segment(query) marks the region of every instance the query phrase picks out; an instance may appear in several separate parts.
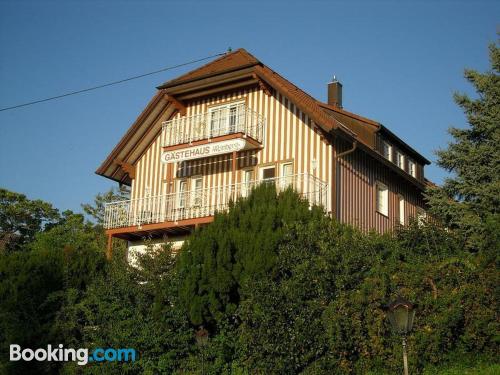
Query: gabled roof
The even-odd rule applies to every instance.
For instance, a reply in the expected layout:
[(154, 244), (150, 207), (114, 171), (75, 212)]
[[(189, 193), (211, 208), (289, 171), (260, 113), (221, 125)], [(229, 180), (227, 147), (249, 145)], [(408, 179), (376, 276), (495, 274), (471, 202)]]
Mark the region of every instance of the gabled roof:
[[(96, 173), (118, 181), (128, 183), (116, 162), (134, 163), (137, 159), (138, 152), (132, 153), (131, 149), (135, 150), (145, 148), (149, 145), (144, 139), (151, 140), (143, 135), (137, 138), (136, 133), (144, 134), (158, 132), (152, 120), (146, 121), (147, 117), (157, 116), (155, 106), (161, 102), (163, 107), (160, 112), (169, 116), (175, 113), (175, 108), (165, 109), (170, 105), (168, 93), (172, 91), (186, 91), (185, 87), (192, 91), (201, 81), (206, 86), (208, 81), (215, 85), (220, 77), (249, 82), (252, 78), (255, 85), (257, 79), (263, 81), (274, 89), (282, 93), (313, 120), (320, 127), (327, 132), (335, 131), (339, 135), (355, 140), (364, 145), (363, 149), (374, 155), (376, 132), (383, 131), (412, 153), (419, 160), (425, 163), (429, 163), (426, 159), (397, 137), (380, 123), (319, 101), (265, 65), (244, 49), (239, 49), (235, 51), (227, 53), (211, 62), (158, 86), (159, 91), (147, 107), (96, 172)], [(129, 151), (124, 152), (124, 147)]]
[(259, 64), (261, 64), (259, 60), (242, 48), (235, 51), (228, 53), (217, 59), (196, 69), (189, 72), (174, 79), (166, 82), (157, 87), (159, 89), (163, 89), (177, 85), (209, 77), (213, 75), (217, 75), (230, 72), (235, 70), (239, 70)]

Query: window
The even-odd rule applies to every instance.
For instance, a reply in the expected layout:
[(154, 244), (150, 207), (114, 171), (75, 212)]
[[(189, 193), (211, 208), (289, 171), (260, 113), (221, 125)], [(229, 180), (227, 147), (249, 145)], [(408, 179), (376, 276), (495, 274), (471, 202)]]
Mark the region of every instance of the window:
[(418, 208), (417, 211), (417, 222), (418, 226), (422, 226), (426, 223), (427, 215), (425, 211), (421, 208)]
[(398, 167), (404, 170), (404, 166), (405, 160), (404, 154), (398, 151), (396, 154), (396, 163)]
[(406, 224), (405, 223), (405, 201), (402, 195), (399, 195), (399, 223), (402, 225)]
[(209, 109), (210, 128), (212, 137), (227, 134), (233, 133), (237, 131), (242, 131), (241, 126), (244, 120), (244, 103), (238, 102), (219, 106)]
[(243, 197), (247, 197), (249, 194), (251, 190), (253, 181), (254, 181), (254, 173), (253, 169), (246, 169), (248, 170), (243, 170), (242, 183), (241, 188), (241, 192)]
[(187, 180), (183, 179), (185, 180), (180, 180), (178, 183), (178, 207), (180, 208), (184, 208), (186, 204), (187, 186)]
[(411, 176), (416, 177), (416, 165), (412, 160), (408, 160), (408, 172)]
[(193, 206), (202, 206), (203, 200), (203, 178), (201, 177), (193, 177), (191, 182), (192, 202), (191, 202)]
[(275, 167), (273, 166), (271, 167), (266, 167), (261, 169), (261, 179), (264, 180), (270, 180), (275, 178)]
[(291, 163), (288, 163), (282, 164), (282, 187), (285, 189), (290, 186), (292, 185), (293, 179), (293, 163), (289, 162)]
[(383, 156), (387, 159), (391, 161), (392, 161), (392, 146), (388, 142), (384, 141), (383, 140), (382, 147)]
[(376, 186), (376, 210), (380, 213), (386, 216), (388, 216), (389, 205), (388, 198), (388, 190), (387, 186), (377, 181)]

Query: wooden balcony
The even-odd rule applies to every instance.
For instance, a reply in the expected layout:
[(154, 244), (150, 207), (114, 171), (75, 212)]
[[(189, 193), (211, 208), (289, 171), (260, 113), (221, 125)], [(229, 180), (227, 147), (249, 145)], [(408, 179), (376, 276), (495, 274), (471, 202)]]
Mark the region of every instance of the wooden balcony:
[(185, 116), (162, 123), (162, 145), (166, 149), (181, 145), (188, 147), (194, 144), (198, 144), (203, 141), (215, 141), (238, 137), (247, 138), (259, 144), (263, 142), (263, 134), (265, 122), (263, 116), (247, 107), (242, 103), (213, 110), (203, 113), (189, 116)]
[(274, 184), (279, 192), (290, 186), (313, 205), (319, 205), (327, 207), (327, 184), (310, 174), (299, 174), (283, 177), (207, 188), (130, 200), (126, 200), (109, 203), (105, 206), (105, 213), (104, 226), (109, 232), (125, 234), (129, 232), (137, 233), (142, 230), (168, 228), (174, 228), (180, 226), (189, 226), (189, 224), (210, 222), (215, 212), (227, 210), (230, 201), (234, 201), (239, 197), (246, 197), (254, 187), (262, 183)]

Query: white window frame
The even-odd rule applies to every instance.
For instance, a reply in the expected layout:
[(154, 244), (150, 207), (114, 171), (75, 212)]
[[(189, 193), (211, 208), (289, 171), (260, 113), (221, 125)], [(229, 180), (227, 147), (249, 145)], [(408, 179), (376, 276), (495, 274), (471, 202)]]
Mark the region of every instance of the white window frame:
[[(392, 155), (393, 153), (393, 146), (387, 141), (383, 140), (382, 147), (382, 151), (383, 155), (387, 160), (392, 161), (393, 157)], [(387, 150), (387, 154), (386, 156), (386, 152)]]
[[(176, 203), (177, 208), (186, 208), (186, 204), (187, 204), (186, 200), (186, 196), (189, 190), (188, 185), (188, 179), (186, 178), (181, 178), (183, 179), (179, 179), (177, 183), (177, 187), (176, 191), (177, 191)], [(184, 185), (185, 190), (181, 190), (181, 186), (182, 186)]]
[[(280, 168), (282, 185), (283, 190), (292, 185), (293, 181), (293, 162), (291, 161), (289, 162), (285, 162), (281, 164)], [(291, 167), (291, 170), (289, 174), (285, 174), (285, 168), (287, 167)]]
[[(201, 207), (203, 204), (203, 195), (202, 197), (203, 189), (203, 176), (201, 175), (191, 176), (190, 186), (191, 200), (191, 206), (196, 207)], [(196, 183), (197, 181), (201, 181), (201, 188), (197, 189), (196, 187)], [(196, 201), (199, 200), (199, 202)]]
[(408, 173), (412, 176), (416, 178), (416, 164), (413, 160), (409, 159), (408, 160)]
[(405, 225), (406, 220), (405, 213), (405, 201), (404, 197), (400, 194), (398, 196), (399, 218), (399, 222), (401, 225)]
[[(242, 131), (241, 126), (244, 122), (244, 109), (245, 101), (235, 101), (223, 104), (214, 106), (209, 108), (208, 113), (209, 118), (208, 119), (209, 124), (210, 137), (214, 137), (222, 135), (234, 133), (238, 131)], [(230, 114), (231, 108), (236, 108), (235, 120), (234, 124), (230, 124)], [(218, 123), (215, 129), (212, 126), (212, 117), (214, 113), (218, 113), (218, 117), (217, 119)]]
[(400, 169), (404, 170), (405, 168), (405, 155), (400, 151), (396, 151), (396, 164)]
[(427, 217), (427, 212), (423, 209), (418, 207), (416, 216), (417, 220), (417, 224), (420, 228), (421, 227), (424, 225), (425, 225)]
[[(376, 211), (381, 214), (387, 217), (389, 216), (389, 190), (387, 185), (379, 181), (377, 181), (375, 185), (375, 203)], [(381, 207), (380, 201), (381, 203), (381, 199), (386, 202)], [(381, 196), (378, 194), (380, 193), (384, 194)]]
[[(253, 186), (253, 181), (255, 181), (255, 172), (254, 168), (247, 168), (242, 170), (241, 193), (242, 197), (247, 197), (249, 194)], [(250, 180), (247, 180), (247, 175), (250, 174), (251, 176)]]

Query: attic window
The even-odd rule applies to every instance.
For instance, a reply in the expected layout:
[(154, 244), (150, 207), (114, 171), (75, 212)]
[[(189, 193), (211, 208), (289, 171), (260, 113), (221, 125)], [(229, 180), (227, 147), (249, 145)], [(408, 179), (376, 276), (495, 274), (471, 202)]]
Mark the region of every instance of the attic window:
[(382, 146), (382, 152), (384, 157), (390, 161), (392, 161), (392, 145), (386, 141), (383, 141)]
[(408, 172), (411, 176), (416, 177), (416, 165), (412, 160), (408, 160)]
[(404, 166), (405, 158), (404, 154), (399, 151), (397, 151), (396, 154), (396, 163), (398, 167), (404, 170)]

